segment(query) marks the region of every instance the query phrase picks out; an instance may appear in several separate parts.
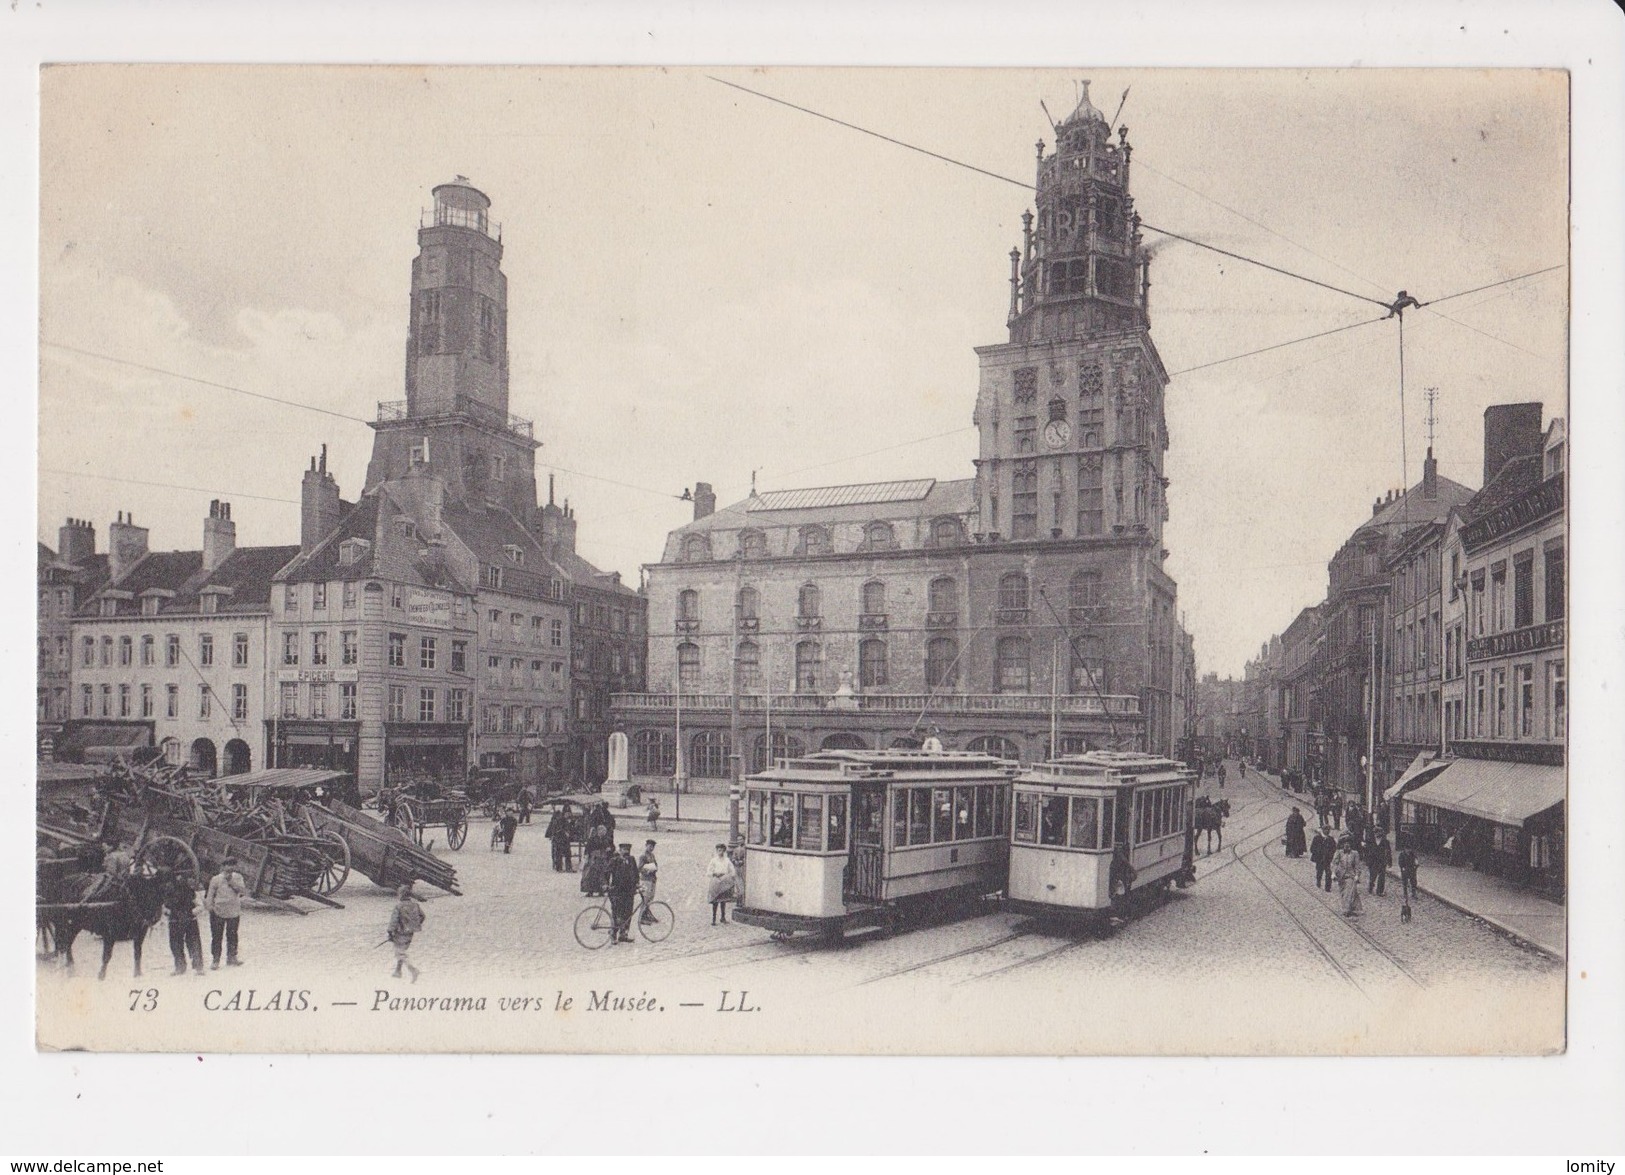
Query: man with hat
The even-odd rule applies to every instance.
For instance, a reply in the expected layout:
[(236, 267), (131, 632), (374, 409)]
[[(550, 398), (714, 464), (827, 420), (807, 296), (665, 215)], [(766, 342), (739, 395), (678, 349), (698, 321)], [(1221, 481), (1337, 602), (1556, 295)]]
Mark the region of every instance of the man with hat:
[(640, 876), (639, 866), (631, 854), (632, 844), (628, 842), (619, 844), (617, 852), (610, 862), (607, 890), (614, 922), (613, 943), (631, 942), (629, 929)]
[(234, 857), (228, 856), (222, 862), (220, 868), (208, 884), (204, 905), (209, 914), (212, 964), (210, 969), (219, 969), (223, 939), (224, 941), (228, 966), (242, 965), (242, 961), (239, 957), (239, 928), (243, 900), (248, 890)]
[(393, 944), (396, 958), (394, 977), (401, 978), (403, 966), (410, 973), (412, 982), (417, 982), (420, 970), (409, 960), (408, 952), (414, 937), (422, 929), (425, 919), (423, 908), (413, 888), (413, 882), (409, 881), (397, 888), (398, 902), (392, 913), (386, 939)]

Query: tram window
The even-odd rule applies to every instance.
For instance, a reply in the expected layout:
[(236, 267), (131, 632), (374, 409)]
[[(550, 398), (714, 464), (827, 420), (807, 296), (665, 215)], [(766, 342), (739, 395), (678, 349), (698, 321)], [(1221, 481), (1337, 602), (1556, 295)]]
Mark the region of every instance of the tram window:
[(1036, 840), (1036, 821), (1037, 796), (1023, 792), (1016, 795), (1016, 817), (1014, 835), (1016, 841), (1031, 843)]
[(1070, 843), (1073, 848), (1096, 849), (1098, 840), (1098, 801), (1090, 797), (1074, 797), (1072, 801), (1071, 818)]
[(831, 795), (828, 800), (827, 849), (831, 851), (844, 851), (847, 846), (847, 797), (839, 795)]
[(771, 819), (770, 846), (780, 848), (792, 848), (794, 843), (793, 838), (794, 797), (790, 794), (782, 793), (774, 793), (771, 798)]
[(821, 851), (823, 847), (822, 834), (823, 796), (811, 794), (804, 794), (799, 797), (799, 805), (796, 835), (796, 847), (810, 851)]
[(748, 795), (748, 809), (747, 830), (748, 842), (753, 845), (762, 845), (765, 841), (765, 818), (766, 794), (760, 791), (751, 791)]
[(1062, 846), (1066, 845), (1068, 800), (1066, 796), (1052, 795), (1043, 797), (1040, 815), (1040, 828), (1039, 843), (1043, 845)]
[(1136, 797), (1136, 842), (1141, 843), (1151, 840), (1152, 814), (1152, 798), (1150, 792), (1140, 792)]
[(992, 788), (994, 795), (994, 835), (1002, 837), (1007, 833), (1007, 827), (1009, 798), (1011, 794), (1010, 790), (1000, 787)]
[(954, 837), (954, 823), (955, 811), (953, 789), (939, 788), (933, 790), (934, 829), (932, 839), (937, 842), (951, 841)]
[(931, 793), (928, 788), (909, 789), (910, 800), (909, 845), (921, 845), (930, 843), (931, 826)]
[(1100, 801), (1101, 814), (1100, 829), (1101, 834), (1099, 847), (1103, 849), (1109, 849), (1113, 847), (1115, 826), (1114, 822), (1115, 806), (1114, 800), (1110, 798), (1105, 798)]
[(892, 842), (894, 849), (908, 845), (909, 805), (910, 789), (898, 789), (893, 793), (893, 829)]
[(987, 837), (995, 835), (993, 824), (993, 795), (994, 789), (986, 786), (980, 786), (975, 789), (974, 832), (976, 837)]

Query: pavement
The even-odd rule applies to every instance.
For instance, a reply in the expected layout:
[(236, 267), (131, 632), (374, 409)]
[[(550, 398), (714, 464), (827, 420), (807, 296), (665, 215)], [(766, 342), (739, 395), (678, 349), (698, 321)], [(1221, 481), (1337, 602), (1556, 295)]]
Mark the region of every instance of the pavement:
[[(1424, 856), (1418, 870), (1417, 889), (1446, 906), (1485, 922), (1496, 930), (1559, 961), (1565, 958), (1566, 908), (1506, 880)], [(1279, 777), (1250, 768), (1249, 778), (1255, 776), (1281, 788)], [(1388, 871), (1394, 885), (1398, 885), (1398, 869), (1392, 866)]]

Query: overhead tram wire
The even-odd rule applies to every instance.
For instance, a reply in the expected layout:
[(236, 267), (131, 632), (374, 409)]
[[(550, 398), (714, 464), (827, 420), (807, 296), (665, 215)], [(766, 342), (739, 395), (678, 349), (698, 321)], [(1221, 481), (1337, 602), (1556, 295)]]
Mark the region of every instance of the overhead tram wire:
[(1368, 319), (1291, 340), (1170, 372), (1170, 378), (1255, 356), (1291, 346), (1381, 322), (1386, 316)]
[(298, 506), (300, 501), (210, 487), (189, 486), (173, 483), (153, 481), (55, 468), (40, 467), (39, 473), (58, 476), (99, 480), (181, 491), (215, 494), (234, 499), (246, 499)]
[[(89, 357), (159, 375), (165, 376), (286, 406), (305, 410), (368, 426), (374, 422), (365, 418), (332, 410), (308, 403), (273, 396), (234, 385), (148, 364), (122, 357), (59, 343), (44, 341), (43, 346)], [(676, 494), (573, 469), (545, 461), (542, 467), (575, 476), (603, 482), (663, 497), (680, 498)], [(168, 483), (135, 483), (167, 487)], [(266, 498), (271, 501), (280, 501), (284, 499)], [(134, 479), (108, 479), (132, 481)], [(255, 497), (246, 494), (239, 497)]]

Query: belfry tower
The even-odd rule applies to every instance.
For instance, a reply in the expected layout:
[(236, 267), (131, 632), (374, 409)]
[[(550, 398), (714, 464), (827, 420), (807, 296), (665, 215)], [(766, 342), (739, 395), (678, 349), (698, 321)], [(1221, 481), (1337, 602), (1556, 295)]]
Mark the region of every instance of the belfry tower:
[(418, 231), (420, 251), (413, 263), (405, 374), (406, 400), (379, 403), (373, 456), (368, 469), (366, 489), (417, 472), (442, 479), (448, 495), (463, 501), (499, 503), (525, 519), (537, 506), (533, 424), (509, 413), (506, 278), (500, 267), (503, 250), (499, 227), (489, 221), (489, 198), (460, 176), (433, 189), (434, 208)]
[(1090, 101), (1086, 81), (1076, 109), (1056, 127), (1056, 150), (1046, 156), (1044, 142), (1037, 143), (1036, 216), (1025, 212), (1022, 247), (1010, 252), (1009, 343), (978, 348), (981, 372), (975, 420), (981, 435), (978, 465), (980, 528), (1003, 541), (1122, 540), (1145, 545), (1160, 564), (1166, 485), (1161, 468), (1168, 441), (1162, 404), (1167, 375), (1149, 335), (1149, 263), (1129, 189), (1130, 155), (1126, 127), (1115, 134)]

